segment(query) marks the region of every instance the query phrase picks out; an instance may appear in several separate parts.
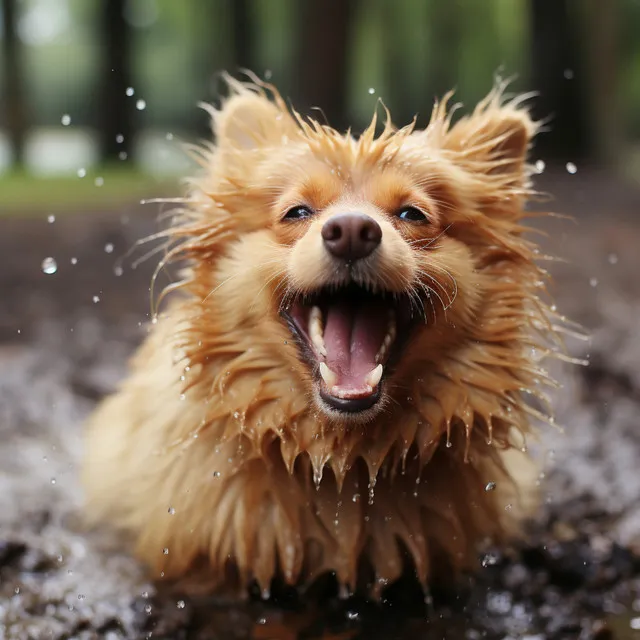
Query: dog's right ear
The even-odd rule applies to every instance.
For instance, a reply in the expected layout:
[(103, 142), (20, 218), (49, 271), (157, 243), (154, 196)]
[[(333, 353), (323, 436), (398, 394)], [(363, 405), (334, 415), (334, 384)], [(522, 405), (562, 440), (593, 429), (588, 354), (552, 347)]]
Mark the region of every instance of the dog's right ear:
[(225, 101), (220, 110), (216, 111), (213, 116), (214, 129), (218, 146), (224, 149), (231, 149), (248, 150), (281, 144), (283, 135), (295, 128), (293, 120), (280, 99), (277, 104), (273, 102), (263, 93), (244, 89), (240, 92), (234, 94)]

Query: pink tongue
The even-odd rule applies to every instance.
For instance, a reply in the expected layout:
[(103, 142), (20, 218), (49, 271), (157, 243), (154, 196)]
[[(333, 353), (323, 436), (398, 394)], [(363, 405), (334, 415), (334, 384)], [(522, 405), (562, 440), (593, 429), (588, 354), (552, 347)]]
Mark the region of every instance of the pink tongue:
[(324, 322), (324, 341), (327, 354), (325, 359), (328, 367), (339, 376), (336, 385), (348, 389), (359, 389), (365, 386), (365, 378), (369, 372), (377, 366), (375, 358), (383, 342), (388, 326), (388, 310), (382, 305), (368, 303), (364, 305), (350, 304), (346, 301), (340, 301), (329, 306), (325, 313)]

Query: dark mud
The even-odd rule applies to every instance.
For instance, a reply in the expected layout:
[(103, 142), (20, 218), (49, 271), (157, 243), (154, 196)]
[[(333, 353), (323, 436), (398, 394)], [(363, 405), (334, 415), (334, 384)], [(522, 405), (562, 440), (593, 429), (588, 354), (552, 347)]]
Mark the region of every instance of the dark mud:
[[(640, 266), (640, 193), (602, 173), (549, 174), (542, 184), (560, 196), (555, 208), (575, 215), (578, 223), (556, 220), (538, 224), (550, 233), (544, 248), (571, 261), (549, 264), (557, 282), (552, 289), (561, 311), (584, 324), (594, 334), (591, 342), (570, 341), (571, 354), (589, 359), (589, 367), (558, 368), (557, 418), (565, 433), (547, 427), (535, 449), (547, 467), (540, 479), (544, 505), (525, 542), (506, 550), (491, 550), (479, 555), (479, 573), (452, 592), (434, 592), (427, 598), (410, 583), (388, 587), (380, 607), (359, 598), (339, 599), (329, 579), (305, 597), (275, 588), (269, 603), (254, 595), (244, 602), (189, 598), (146, 581), (143, 570), (108, 537), (80, 534), (76, 516), (82, 495), (77, 480), (81, 422), (99, 398), (112, 389), (125, 370), (126, 358), (142, 337), (149, 307), (148, 284), (154, 260), (132, 270), (128, 259), (121, 274), (118, 261), (138, 238), (154, 230), (157, 210), (134, 207), (127, 211), (61, 216), (50, 224), (45, 213), (29, 219), (0, 218), (0, 638), (87, 638), (253, 638), (265, 640), (380, 638), (575, 640), (629, 640), (640, 637), (640, 287), (637, 277)], [(41, 261), (50, 256), (57, 260), (56, 274), (43, 274)]]

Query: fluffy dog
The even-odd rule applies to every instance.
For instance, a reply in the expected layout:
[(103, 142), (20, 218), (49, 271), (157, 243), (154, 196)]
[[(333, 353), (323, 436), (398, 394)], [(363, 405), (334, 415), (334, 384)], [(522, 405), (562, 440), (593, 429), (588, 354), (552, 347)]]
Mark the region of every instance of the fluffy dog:
[(203, 170), (166, 233), (173, 243), (161, 265), (178, 260), (187, 265), (165, 312), (153, 319), (148, 337), (133, 359), (131, 374), (89, 421), (84, 472), (89, 520), (128, 532), (137, 554), (159, 576), (174, 580), (198, 571), (219, 586), (245, 587), (252, 579), (267, 590), (274, 576), (300, 586), (331, 570), (348, 589), (386, 585), (410, 566), (424, 584), (475, 567), (478, 542), (503, 539), (515, 531), (519, 506), (510, 469), (527, 469), (524, 440), (532, 419), (545, 418), (539, 386), (551, 382), (539, 361), (558, 346), (553, 310), (541, 301), (546, 273), (536, 264), (537, 248), (522, 236), (525, 201), (533, 195), (526, 155), (537, 128), (519, 99), (505, 100), (503, 86), (496, 87), (470, 114), (453, 124), (446, 100), (435, 105), (427, 128), (395, 128), (388, 117), (377, 134), (376, 120), (357, 138), (291, 112), (274, 87), (230, 81), (230, 94), (219, 110), (210, 108), (216, 144), (198, 151)]

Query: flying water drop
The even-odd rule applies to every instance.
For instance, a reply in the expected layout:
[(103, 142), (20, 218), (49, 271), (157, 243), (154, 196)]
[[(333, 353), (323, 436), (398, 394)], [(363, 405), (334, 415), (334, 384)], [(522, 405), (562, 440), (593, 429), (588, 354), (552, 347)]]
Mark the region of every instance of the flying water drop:
[(58, 266), (56, 260), (52, 257), (46, 257), (43, 261), (41, 267), (43, 272), (48, 275), (54, 274), (57, 272)]

